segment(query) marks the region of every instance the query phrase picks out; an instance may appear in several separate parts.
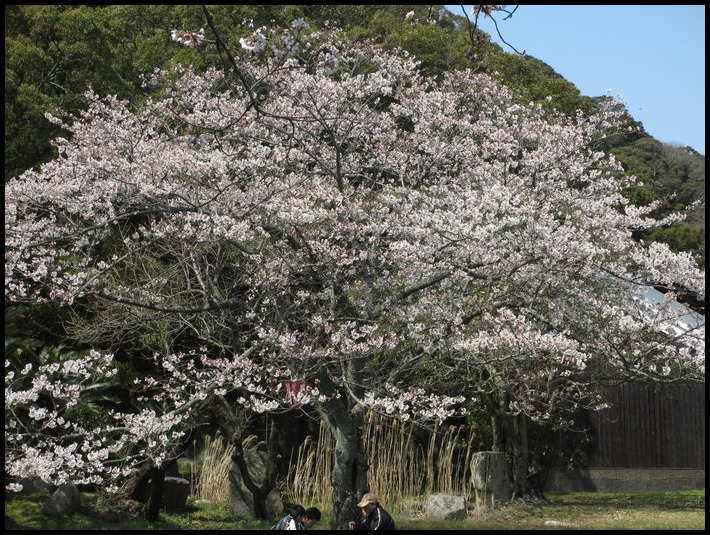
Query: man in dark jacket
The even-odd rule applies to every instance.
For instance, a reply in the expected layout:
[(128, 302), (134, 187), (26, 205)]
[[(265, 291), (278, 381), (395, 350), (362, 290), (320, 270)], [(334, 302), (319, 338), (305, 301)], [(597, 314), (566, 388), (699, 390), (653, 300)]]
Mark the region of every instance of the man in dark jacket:
[(380, 505), (378, 497), (371, 493), (366, 493), (357, 505), (361, 510), (361, 514), (358, 519), (349, 523), (350, 530), (396, 530), (394, 521), (388, 512)]

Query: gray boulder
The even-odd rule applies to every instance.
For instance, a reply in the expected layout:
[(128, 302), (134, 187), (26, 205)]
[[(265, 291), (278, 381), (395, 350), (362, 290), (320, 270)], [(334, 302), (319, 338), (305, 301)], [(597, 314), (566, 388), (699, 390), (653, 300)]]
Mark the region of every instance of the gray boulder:
[(185, 507), (187, 499), (190, 494), (190, 482), (185, 478), (169, 476), (164, 478), (162, 504), (166, 508), (171, 509)]
[(78, 510), (81, 506), (81, 497), (78, 487), (72, 483), (66, 483), (59, 486), (55, 492), (51, 496), (49, 500), (43, 504), (42, 511), (48, 515), (58, 517), (64, 517)]
[[(234, 514), (240, 516), (254, 515), (254, 499), (252, 494), (248, 489), (236, 464), (231, 469), (230, 478), (231, 496), (230, 511)], [(252, 450), (244, 450), (244, 457), (250, 477), (257, 486), (263, 486), (267, 471), (267, 463), (274, 463), (273, 454)], [(281, 492), (275, 488), (271, 488), (268, 493), (266, 499), (266, 508), (269, 518), (280, 518), (283, 514), (283, 502)]]
[(484, 513), (508, 503), (512, 496), (509, 473), (504, 453), (498, 452), (478, 452), (473, 455), (471, 462), (471, 480), (476, 493), (475, 513)]
[(430, 518), (449, 520), (464, 520), (467, 516), (467, 502), (464, 496), (446, 495), (432, 495), (427, 499), (426, 512), (426, 516)]
[(49, 492), (50, 488), (48, 484), (41, 479), (40, 477), (36, 476), (31, 476), (20, 479), (18, 482), (22, 487), (22, 492)]

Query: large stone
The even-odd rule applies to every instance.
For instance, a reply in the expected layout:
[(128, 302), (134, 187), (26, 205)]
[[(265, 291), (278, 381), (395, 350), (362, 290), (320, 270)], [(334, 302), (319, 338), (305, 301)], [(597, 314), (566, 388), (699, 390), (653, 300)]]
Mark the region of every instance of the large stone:
[(476, 496), (475, 512), (479, 513), (491, 510), (509, 502), (512, 496), (510, 477), (504, 452), (479, 452), (474, 454), (471, 463), (472, 484), (475, 490)]
[[(240, 516), (250, 516), (254, 514), (254, 501), (253, 496), (244, 482), (239, 468), (236, 464), (232, 466), (230, 477), (231, 495), (230, 511), (234, 514)], [(271, 454), (266, 452), (251, 450), (244, 450), (244, 456), (250, 477), (257, 486), (262, 486), (264, 481), (267, 462), (275, 462), (275, 458), (270, 458)], [(278, 518), (283, 515), (283, 502), (281, 493), (275, 488), (270, 490), (266, 498), (266, 507), (268, 518)]]
[(190, 482), (185, 478), (169, 476), (164, 478), (162, 504), (163, 507), (170, 509), (185, 507), (187, 499), (190, 494)]
[(446, 495), (432, 495), (427, 499), (426, 513), (427, 517), (438, 519), (451, 520), (464, 520), (467, 516), (467, 502), (464, 496)]
[(51, 516), (60, 517), (66, 516), (78, 510), (81, 506), (81, 498), (79, 489), (74, 483), (66, 483), (59, 486), (55, 492), (51, 496), (49, 500), (43, 504), (42, 511), (46, 514)]
[(36, 476), (31, 476), (20, 479), (18, 482), (22, 487), (22, 492), (49, 492), (50, 488), (48, 484), (41, 479), (40, 477)]

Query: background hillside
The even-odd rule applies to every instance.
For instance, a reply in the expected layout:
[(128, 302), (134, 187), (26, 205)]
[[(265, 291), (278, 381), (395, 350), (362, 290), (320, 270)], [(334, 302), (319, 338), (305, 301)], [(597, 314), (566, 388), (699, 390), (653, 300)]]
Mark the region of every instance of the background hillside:
[[(194, 51), (174, 44), (170, 36), (172, 29), (198, 29), (206, 25), (200, 6), (126, 5), (92, 6), (25, 5), (5, 7), (5, 180), (54, 157), (50, 141), (61, 132), (47, 122), (43, 114), (60, 110), (76, 111), (85, 107), (84, 91), (90, 86), (100, 93), (116, 94), (138, 105), (148, 95), (141, 85), (141, 76), (156, 67), (165, 67), (175, 62), (194, 64), (197, 68), (221, 64), (223, 58), (212, 44)], [(254, 28), (274, 22), (286, 23), (301, 16), (314, 25), (334, 24), (346, 29), (352, 39), (372, 38), (386, 48), (401, 47), (418, 57), (423, 72), (434, 75), (448, 70), (468, 68), (479, 72), (496, 73), (524, 102), (534, 101), (568, 114), (595, 109), (599, 96), (582, 94), (550, 66), (533, 57), (507, 52), (491, 41), (488, 34), (471, 28), (465, 18), (448, 13), (441, 5), (319, 5), (277, 6), (212, 6), (214, 16), (230, 46), (239, 46), (239, 39), (252, 31), (244, 21), (254, 20)], [(640, 123), (629, 116), (627, 125), (637, 127), (638, 131), (620, 133), (600, 148), (614, 153), (629, 173), (640, 177), (642, 184), (627, 194), (635, 202), (664, 201), (658, 216), (677, 211), (693, 202), (700, 202), (686, 221), (637, 237), (650, 241), (664, 241), (677, 251), (688, 251), (704, 268), (705, 256), (704, 180), (705, 158), (690, 148), (663, 144), (648, 135)], [(405, 14), (415, 11), (411, 21), (405, 21)]]

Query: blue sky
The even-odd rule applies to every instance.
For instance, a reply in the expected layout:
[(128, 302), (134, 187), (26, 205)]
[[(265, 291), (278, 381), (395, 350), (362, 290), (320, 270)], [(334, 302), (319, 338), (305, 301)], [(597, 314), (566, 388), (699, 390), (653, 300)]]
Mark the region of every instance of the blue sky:
[[(651, 136), (662, 142), (691, 147), (705, 155), (705, 5), (639, 5), (580, 5), (576, 6), (520, 5), (511, 19), (504, 20), (501, 12), (494, 13), (502, 37), (517, 50), (540, 59), (573, 84), (586, 96), (602, 96), (607, 89), (624, 100), (631, 115), (640, 122)], [(481, 16), (478, 27), (491, 35), (492, 39), (508, 52), (514, 52), (501, 41), (491, 20)], [(461, 14), (461, 6), (445, 6), (454, 13)]]

